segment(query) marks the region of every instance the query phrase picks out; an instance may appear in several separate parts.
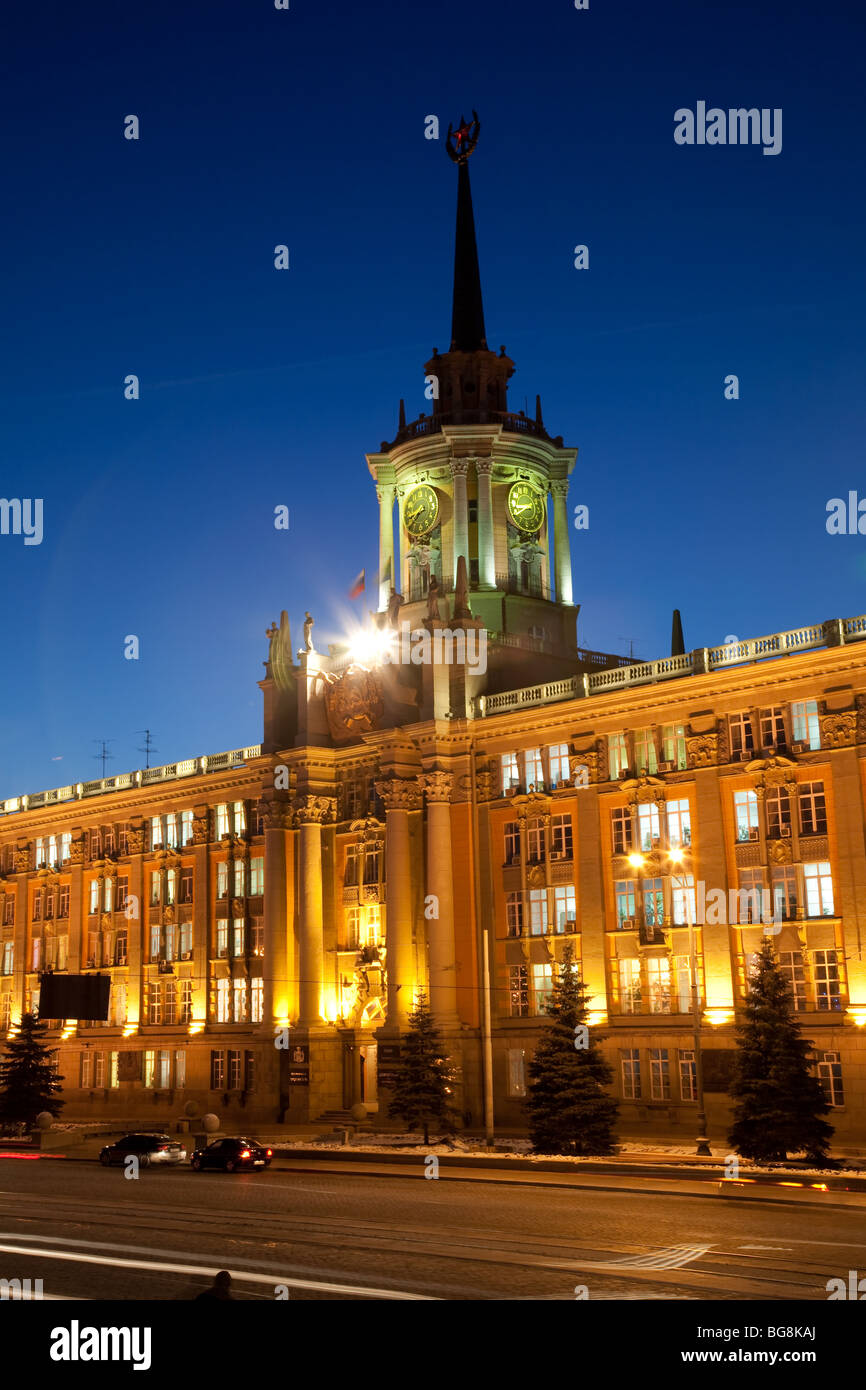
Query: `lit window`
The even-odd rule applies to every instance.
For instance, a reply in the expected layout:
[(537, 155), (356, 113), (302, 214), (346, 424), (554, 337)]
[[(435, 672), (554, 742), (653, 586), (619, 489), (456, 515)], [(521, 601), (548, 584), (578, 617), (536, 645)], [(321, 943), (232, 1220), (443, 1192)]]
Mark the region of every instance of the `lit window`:
[(664, 725), (662, 731), (662, 761), (673, 763), (675, 770), (685, 770), (687, 766), (685, 728), (681, 725)]
[(228, 955), (228, 920), (225, 918), (218, 918), (216, 925), (216, 935), (217, 955), (221, 957)]
[(187, 1025), (192, 1022), (193, 996), (193, 983), (190, 979), (185, 979), (180, 982), (181, 987), (180, 1004), (180, 1014), (179, 1021), (181, 1025)]
[(177, 848), (178, 842), (178, 835), (177, 818), (175, 814), (170, 814), (165, 817), (166, 826), (165, 835), (165, 843), (168, 848)]
[(174, 905), (176, 901), (177, 881), (177, 870), (171, 869), (166, 872), (166, 888), (165, 901), (166, 905)]
[(668, 842), (671, 847), (690, 847), (691, 841), (690, 804), (687, 798), (667, 802), (666, 811)]
[(530, 907), (530, 930), (532, 935), (545, 935), (548, 929), (548, 897), (546, 889), (533, 889), (529, 891)]
[(90, 914), (96, 913), (99, 908), (99, 881), (95, 879), (90, 881), (90, 893), (89, 908)]
[(650, 1013), (671, 1013), (671, 968), (669, 959), (665, 958), (653, 957), (646, 960), (646, 970)]
[(734, 808), (737, 838), (738, 842), (757, 840), (759, 836), (759, 821), (758, 802), (756, 794), (752, 789), (734, 792)]
[(570, 771), (569, 762), (569, 745), (564, 743), (550, 746), (548, 750), (548, 760), (550, 772), (550, 784), (553, 788), (569, 780)]
[(574, 931), (576, 920), (576, 893), (574, 884), (554, 886), (554, 912), (555, 930), (559, 933)]
[(552, 963), (532, 964), (532, 982), (534, 1009), (534, 1013), (545, 1013), (553, 990), (553, 970)]
[(237, 1023), (247, 1022), (247, 979), (235, 979), (232, 983), (232, 990), (233, 1000), (232, 1004), (233, 1012), (233, 1021)]
[(162, 1025), (163, 1019), (162, 985), (160, 981), (155, 981), (151, 983), (149, 991), (149, 1024), (154, 1025)]
[(235, 897), (241, 897), (245, 896), (245, 863), (241, 860), (235, 860), (233, 868), (233, 880), (234, 878), (233, 891)]
[(512, 788), (520, 784), (517, 755), (515, 751), (501, 754), (502, 793), (507, 795)]
[(215, 832), (215, 839), (220, 840), (228, 836), (230, 832), (229, 819), (229, 809), (228, 805), (223, 803), (216, 806), (214, 810)]
[(792, 864), (772, 869), (773, 913), (776, 922), (794, 919), (797, 914), (798, 902), (797, 879), (796, 869)]
[(663, 884), (661, 877), (652, 879), (644, 879), (642, 883), (643, 907), (645, 925), (649, 928), (663, 928), (665, 921)]
[(697, 919), (696, 897), (694, 882), (694, 876), (690, 874), (677, 874), (672, 877), (671, 891), (672, 895), (672, 912), (673, 924), (677, 926), (687, 926), (695, 924)]
[(211, 1054), (211, 1088), (216, 1090), (223, 1089), (225, 1082), (225, 1052), (213, 1050)]
[(741, 870), (738, 875), (738, 884), (736, 921), (741, 924), (753, 924), (771, 920), (770, 905), (764, 881), (763, 869)]
[(617, 780), (628, 767), (628, 750), (625, 735), (621, 733), (609, 735), (608, 741), (609, 775), (611, 780)]
[(507, 822), (504, 827), (505, 861), (506, 866), (519, 861), (521, 855), (520, 842), (520, 832), (518, 822)]
[(175, 1086), (179, 1089), (184, 1089), (186, 1081), (186, 1052), (178, 1049), (175, 1053)]
[(250, 860), (250, 896), (259, 896), (263, 895), (264, 889), (264, 861), (262, 857), (257, 857)]
[(230, 1049), (227, 1054), (228, 1062), (228, 1090), (241, 1090), (241, 1050)]
[(217, 1023), (229, 1023), (230, 993), (230, 981), (226, 978), (222, 978), (217, 981)]
[(186, 810), (181, 813), (181, 838), (183, 845), (187, 845), (193, 842), (194, 838), (194, 819), (192, 810)]
[(805, 701), (793, 703), (791, 707), (793, 734), (794, 742), (806, 742), (811, 750), (821, 749), (820, 726), (816, 700)]
[(655, 803), (643, 803), (638, 808), (638, 832), (639, 846), (642, 851), (647, 852), (660, 843), (661, 838), (659, 808)]
[(634, 731), (635, 764), (638, 772), (654, 774), (658, 771), (656, 750), (652, 728), (640, 728)]
[(692, 968), (690, 956), (680, 956), (674, 957), (674, 965), (677, 1007), (677, 1011), (682, 1014), (691, 1012), (693, 1004), (692, 995)]
[(633, 1014), (640, 1013), (642, 1008), (642, 995), (640, 965), (640, 960), (633, 958), (621, 958), (618, 962), (620, 997), (620, 1006), (622, 1014)]
[(531, 788), (540, 789), (544, 784), (544, 772), (541, 752), (540, 748), (532, 748), (524, 751), (523, 755), (524, 763), (525, 779), (524, 783), (528, 792)]
[(635, 887), (633, 880), (616, 881), (615, 887), (617, 918), (617, 925), (620, 929), (628, 922), (633, 923), (636, 916)]
[(243, 919), (234, 919), (232, 930), (232, 954), (235, 958), (242, 957), (245, 951), (245, 924)]
[(791, 815), (790, 808), (790, 798), (787, 788), (779, 786), (767, 788), (765, 800), (767, 819), (767, 832), (769, 837), (775, 839), (790, 836)]
[(217, 862), (217, 899), (225, 899), (228, 895), (228, 864), (224, 861)]
[(808, 917), (831, 916), (834, 912), (834, 900), (831, 870), (829, 862), (823, 861), (815, 863), (808, 863), (803, 866), (806, 898), (806, 909)]
[[(264, 919), (260, 916), (256, 916), (251, 919), (250, 930), (250, 951), (253, 956), (260, 958), (264, 956)], [(368, 914), (375, 910), (376, 914), (380, 913), (377, 906), (375, 909), (368, 909)]]
[(264, 995), (263, 980), (259, 977), (254, 977), (251, 982), (251, 1023), (261, 1023), (263, 1019)]
[(240, 801), (236, 801), (233, 806), (234, 832), (237, 835), (243, 835), (246, 831), (246, 815), (244, 803)]

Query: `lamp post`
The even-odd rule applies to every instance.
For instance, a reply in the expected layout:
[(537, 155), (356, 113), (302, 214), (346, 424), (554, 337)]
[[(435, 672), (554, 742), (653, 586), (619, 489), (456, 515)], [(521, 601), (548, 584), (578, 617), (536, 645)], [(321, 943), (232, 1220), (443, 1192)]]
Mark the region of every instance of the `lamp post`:
[[(706, 1132), (706, 1116), (704, 1108), (703, 1074), (701, 1044), (701, 1010), (698, 989), (698, 976), (695, 933), (690, 894), (683, 877), (679, 885), (684, 889), (689, 937), (689, 961), (693, 1026), (693, 1043), (695, 1063), (695, 1089), (697, 1105), (697, 1120), (696, 1155), (711, 1156), (711, 1151)], [(682, 864), (685, 856), (682, 848), (678, 846), (669, 850), (669, 858), (674, 865)], [(628, 862), (636, 871), (644, 865), (644, 856), (638, 852), (628, 855)]]

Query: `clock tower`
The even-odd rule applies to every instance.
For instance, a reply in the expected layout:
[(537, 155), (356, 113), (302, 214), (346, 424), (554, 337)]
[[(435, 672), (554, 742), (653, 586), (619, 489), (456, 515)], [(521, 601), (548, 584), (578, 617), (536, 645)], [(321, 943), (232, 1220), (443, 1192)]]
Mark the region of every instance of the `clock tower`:
[(425, 366), (425, 396), (432, 408), (408, 423), (401, 401), (397, 435), (366, 457), (380, 504), (379, 610), (387, 610), (393, 588), (402, 595), (401, 621), (423, 622), (440, 603), (442, 619), (449, 619), (448, 596), (456, 593), (460, 557), (465, 560), (470, 614), (487, 630), (487, 691), (572, 674), (581, 667), (576, 644), (577, 605), (573, 601), (567, 494), (577, 452), (549, 434), (544, 424), (539, 396), (534, 417), (508, 409), (507, 388), (515, 367), (502, 346), (497, 354), (487, 343), (468, 161), (476, 146), (481, 123), (473, 111), (473, 120), (449, 129), (445, 147), (457, 168), (457, 206), (451, 336), (448, 352), (435, 351)]

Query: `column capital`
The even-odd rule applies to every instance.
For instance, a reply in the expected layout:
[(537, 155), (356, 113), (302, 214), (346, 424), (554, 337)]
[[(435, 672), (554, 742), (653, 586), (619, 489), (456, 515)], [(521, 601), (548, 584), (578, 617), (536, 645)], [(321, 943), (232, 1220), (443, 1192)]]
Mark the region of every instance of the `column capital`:
[(566, 499), (568, 494), (569, 486), (569, 479), (556, 479), (550, 481), (549, 486), (552, 496), (556, 499)]
[(292, 828), (292, 805), (287, 799), (280, 799), (264, 796), (260, 800), (261, 811), (267, 830)]
[(470, 460), (467, 458), (452, 458), (449, 462), (450, 472), (454, 478), (461, 476), (466, 477)]
[(399, 810), (407, 811), (420, 809), (421, 795), (417, 778), (401, 778), (396, 777), (375, 782), (376, 791), (385, 803), (386, 811)]
[(386, 483), (376, 483), (376, 491), (377, 499), (380, 504), (385, 500), (393, 502), (396, 491), (396, 484), (392, 482)]
[(476, 459), (475, 464), (476, 472), (480, 475), (491, 475), (494, 467), (494, 460), (490, 457)]
[(294, 815), (299, 825), (323, 824), (332, 822), (336, 817), (336, 798), (313, 795), (303, 795), (295, 799), (293, 806)]
[(450, 802), (454, 781), (454, 777), (452, 773), (440, 770), (436, 770), (420, 774), (417, 780), (420, 788), (426, 795), (427, 804), (446, 804)]

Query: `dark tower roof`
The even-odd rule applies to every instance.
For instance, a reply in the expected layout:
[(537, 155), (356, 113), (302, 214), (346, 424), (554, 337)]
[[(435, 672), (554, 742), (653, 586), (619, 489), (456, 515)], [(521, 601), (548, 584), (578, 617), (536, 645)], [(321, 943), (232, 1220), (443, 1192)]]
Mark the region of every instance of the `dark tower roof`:
[(468, 163), (464, 158), (459, 164), (454, 269), (451, 351), (473, 352), (487, 349), (481, 284)]

